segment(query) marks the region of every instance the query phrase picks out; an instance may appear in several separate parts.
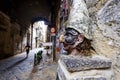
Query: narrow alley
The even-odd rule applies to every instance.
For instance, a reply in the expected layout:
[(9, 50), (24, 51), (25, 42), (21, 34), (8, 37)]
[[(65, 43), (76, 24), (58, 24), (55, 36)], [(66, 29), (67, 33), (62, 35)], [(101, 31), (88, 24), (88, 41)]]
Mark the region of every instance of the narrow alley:
[(0, 80), (120, 80), (120, 0), (0, 0)]
[[(0, 80), (55, 80), (56, 77), (57, 63), (54, 63), (51, 61), (50, 60), (42, 61), (38, 65), (34, 66), (34, 54), (39, 50), (41, 49), (39, 48), (35, 49), (34, 49), (30, 51), (28, 58), (26, 57), (26, 53), (24, 52), (15, 56), (11, 57), (7, 59), (1, 60), (0, 63)], [(43, 55), (47, 55), (44, 53), (46, 53), (45, 49)]]

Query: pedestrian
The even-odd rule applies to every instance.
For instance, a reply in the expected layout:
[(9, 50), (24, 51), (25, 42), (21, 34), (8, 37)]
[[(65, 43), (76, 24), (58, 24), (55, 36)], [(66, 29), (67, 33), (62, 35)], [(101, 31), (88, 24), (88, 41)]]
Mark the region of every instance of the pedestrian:
[(27, 42), (27, 45), (25, 47), (26, 52), (26, 56), (27, 58), (30, 50), (30, 46)]

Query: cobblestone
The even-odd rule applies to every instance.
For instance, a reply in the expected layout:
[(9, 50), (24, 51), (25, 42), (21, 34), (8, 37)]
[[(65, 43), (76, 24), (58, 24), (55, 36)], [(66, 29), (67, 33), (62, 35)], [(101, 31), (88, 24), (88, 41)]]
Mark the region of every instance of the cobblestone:
[[(36, 66), (34, 66), (34, 54), (40, 49), (33, 49), (35, 50), (31, 50), (29, 54), (28, 58), (26, 58), (26, 53), (24, 52), (20, 54), (14, 56), (10, 58), (6, 59), (0, 61), (0, 80), (55, 80), (57, 67), (57, 63), (54, 63), (48, 60), (44, 61), (41, 61), (40, 64), (39, 64)], [(43, 53), (44, 52), (43, 54), (45, 55), (46, 51), (44, 49)]]

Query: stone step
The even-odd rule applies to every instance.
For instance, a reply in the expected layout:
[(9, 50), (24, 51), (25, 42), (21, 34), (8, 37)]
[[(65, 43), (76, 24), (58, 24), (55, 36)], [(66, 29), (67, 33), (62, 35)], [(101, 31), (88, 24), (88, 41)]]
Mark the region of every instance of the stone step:
[[(110, 67), (107, 69), (93, 69), (93, 66), (92, 69), (90, 67), (88, 71), (88, 66), (86, 71), (86, 68), (79, 68), (78, 66), (76, 70), (75, 68), (77, 67), (74, 67), (74, 72), (67, 71), (70, 69), (68, 69), (63, 61), (64, 60), (59, 59), (58, 63), (57, 76), (58, 80), (116, 80), (114, 76), (114, 72), (111, 66), (111, 69)], [(85, 67), (88, 65), (84, 65)], [(81, 56), (80, 60), (82, 58)], [(65, 56), (64, 57), (65, 59)], [(99, 58), (98, 59), (99, 61)], [(72, 68), (71, 69), (72, 71)], [(83, 69), (85, 70), (82, 70)]]
[(68, 71), (72, 72), (79, 71), (87, 70), (96, 69), (106, 69), (111, 68), (111, 66), (112, 62), (107, 58), (106, 57), (97, 55), (85, 57), (75, 56), (70, 56), (62, 55), (60, 59), (61, 59), (61, 60), (68, 70)]

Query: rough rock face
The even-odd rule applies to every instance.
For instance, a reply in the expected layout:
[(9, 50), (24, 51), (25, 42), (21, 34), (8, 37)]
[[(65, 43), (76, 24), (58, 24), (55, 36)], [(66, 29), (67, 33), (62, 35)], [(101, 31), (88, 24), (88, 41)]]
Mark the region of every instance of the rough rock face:
[(111, 38), (111, 45), (109, 42), (109, 45), (114, 46), (120, 46), (120, 1), (118, 0), (112, 0), (108, 2), (105, 6), (106, 7), (104, 7), (99, 11), (97, 16), (98, 22), (98, 26), (102, 32), (105, 37)]
[(120, 0), (85, 0), (85, 1), (87, 5), (90, 16), (93, 23), (92, 27), (93, 43), (94, 47), (96, 50), (98, 54), (102, 54), (106, 56), (107, 57), (111, 58), (111, 59), (113, 63), (114, 71), (117, 74), (115, 75), (117, 79), (115, 80), (119, 80), (120, 78), (119, 73), (120, 75)]
[(89, 15), (92, 19), (93, 22), (96, 21), (96, 14), (105, 4), (108, 0), (85, 0), (86, 4), (88, 9)]

